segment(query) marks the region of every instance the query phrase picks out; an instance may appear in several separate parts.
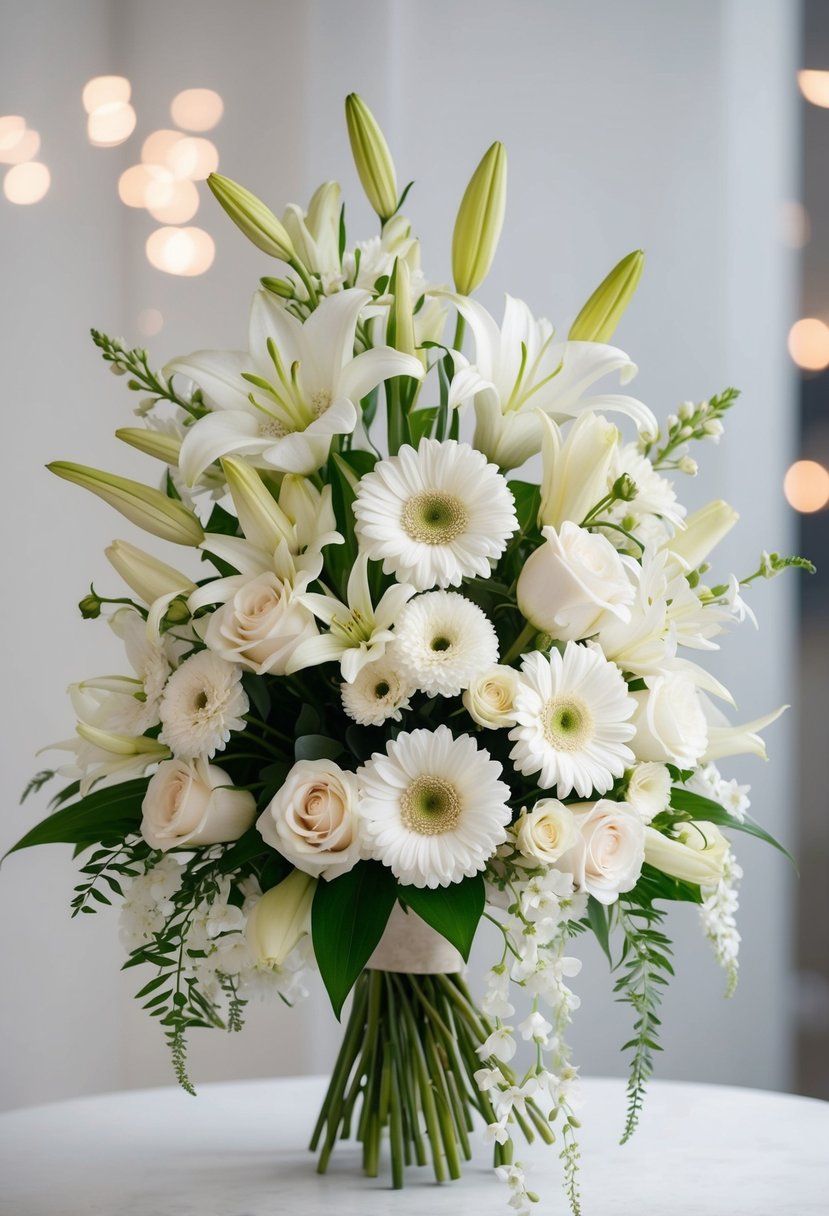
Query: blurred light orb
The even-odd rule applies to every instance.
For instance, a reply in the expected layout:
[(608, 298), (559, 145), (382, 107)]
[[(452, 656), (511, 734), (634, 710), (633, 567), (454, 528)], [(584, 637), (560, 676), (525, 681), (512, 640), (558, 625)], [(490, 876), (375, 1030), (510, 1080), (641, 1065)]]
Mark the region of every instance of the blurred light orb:
[(150, 134), (142, 143), (141, 159), (144, 164), (165, 165), (168, 154), (175, 145), (186, 137), (179, 131), (168, 129), (158, 129)]
[(186, 130), (200, 132), (210, 130), (218, 124), (223, 114), (223, 101), (220, 95), (213, 90), (205, 88), (191, 88), (179, 92), (173, 99), (170, 112), (174, 122), (180, 127)]
[(810, 103), (823, 108), (829, 108), (829, 71), (823, 70), (800, 70), (797, 74), (798, 85), (803, 96)]
[(137, 320), (137, 325), (140, 332), (146, 336), (153, 336), (159, 333), (163, 326), (163, 315), (159, 309), (150, 307), (143, 309), (138, 313)]
[(170, 225), (185, 223), (195, 215), (199, 206), (199, 193), (193, 182), (185, 180), (177, 181), (170, 176), (171, 181), (154, 180), (147, 191), (145, 206), (151, 215), (159, 222)]
[(23, 138), (27, 130), (25, 120), (22, 116), (9, 115), (0, 117), (0, 161), (7, 163), (16, 163), (9, 159), (9, 154), (13, 155), (17, 146)]
[(788, 350), (795, 364), (804, 370), (819, 371), (829, 366), (829, 327), (820, 318), (809, 317), (798, 320), (791, 328), (788, 337)]
[(167, 150), (164, 161), (176, 178), (192, 181), (204, 180), (218, 168), (219, 161), (218, 150), (210, 140), (193, 136), (184, 136), (177, 141)]
[(24, 126), (20, 131), (11, 131), (6, 138), (0, 141), (0, 162), (12, 165), (20, 164), (33, 159), (37, 154), (40, 148), (41, 140), (38, 131)]
[(783, 242), (789, 249), (798, 250), (804, 248), (808, 243), (811, 237), (811, 222), (808, 212), (802, 203), (792, 200), (781, 203), (780, 217), (781, 233)]
[(119, 197), (124, 204), (131, 207), (142, 208), (146, 206), (147, 193), (154, 179), (152, 167), (142, 164), (137, 164), (130, 167), (121, 174), (118, 183), (118, 191)]
[(810, 460), (801, 460), (792, 464), (786, 473), (784, 480), (784, 494), (789, 504), (800, 513), (814, 513), (824, 508), (829, 502), (829, 471), (820, 463)]
[(105, 105), (130, 102), (131, 94), (131, 85), (129, 80), (123, 76), (108, 75), (95, 77), (89, 80), (83, 88), (82, 99), (84, 108), (89, 115)]
[(88, 137), (92, 145), (98, 147), (114, 147), (125, 141), (132, 134), (137, 122), (135, 110), (128, 102), (115, 101), (105, 103), (90, 113), (87, 122)]
[(215, 245), (208, 233), (197, 227), (178, 228), (174, 227), (161, 227), (149, 235), (145, 247), (148, 260), (155, 268), (173, 275), (190, 276), (200, 275), (209, 269), (213, 262), (215, 254)]
[(29, 161), (14, 166), (7, 171), (3, 184), (4, 195), (10, 202), (21, 205), (35, 204), (44, 197), (50, 188), (51, 178), (49, 169), (44, 163)]

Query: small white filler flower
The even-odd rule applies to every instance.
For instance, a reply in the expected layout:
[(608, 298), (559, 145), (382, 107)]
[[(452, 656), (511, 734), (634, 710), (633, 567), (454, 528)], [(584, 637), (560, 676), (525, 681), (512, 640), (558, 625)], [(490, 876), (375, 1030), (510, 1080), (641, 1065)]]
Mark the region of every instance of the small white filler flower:
[(474, 679), (498, 663), (498, 640), (493, 625), (481, 608), (457, 592), (434, 591), (418, 596), (407, 604), (400, 616), (395, 629), (395, 663), (412, 686), (431, 695), (454, 696), (467, 689)]
[(371, 856), (389, 867), (403, 885), (435, 888), (449, 885), (482, 870), (494, 851), (506, 838), (505, 829), (510, 820), (509, 787), (499, 779), (502, 769), (468, 734), (455, 738), (446, 724), (433, 731), (418, 729), (389, 742), (386, 753), (377, 753), (358, 771), (366, 846)]
[(371, 558), (383, 561), (384, 572), (420, 590), (459, 585), (464, 577), (490, 577), (492, 563), (500, 556), (518, 525), (512, 495), (503, 476), (481, 453), (464, 443), (423, 439), (416, 450), (405, 444), (397, 456), (381, 461), (360, 480), (354, 505), (356, 528), (362, 550)]
[(162, 727), (159, 737), (171, 750), (180, 759), (210, 758), (224, 748), (233, 730), (244, 730), (244, 716), (249, 708), (249, 701), (241, 683), (242, 669), (205, 650), (189, 657), (168, 680), (161, 700), (160, 711)]

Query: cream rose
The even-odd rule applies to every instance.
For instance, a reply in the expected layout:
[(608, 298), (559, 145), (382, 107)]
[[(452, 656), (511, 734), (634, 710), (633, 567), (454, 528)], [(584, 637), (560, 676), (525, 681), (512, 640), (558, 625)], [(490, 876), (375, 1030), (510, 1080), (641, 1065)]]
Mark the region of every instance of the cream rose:
[(637, 758), (644, 761), (669, 762), (681, 768), (693, 768), (706, 751), (708, 740), (708, 727), (696, 685), (688, 674), (671, 672), (648, 680), (648, 690), (631, 693), (637, 705), (632, 721), (637, 731), (630, 745)]
[(597, 631), (606, 613), (623, 621), (630, 620), (630, 606), (634, 597), (634, 589), (619, 554), (605, 537), (592, 533), (567, 520), (558, 532), (552, 527), (543, 527), (544, 543), (528, 557), (519, 577), (516, 592), (519, 606), (526, 619), (538, 629), (564, 641), (584, 639)]
[(519, 683), (519, 674), (513, 667), (502, 665), (495, 665), (473, 679), (467, 690), (463, 693), (463, 702), (470, 715), (477, 724), (488, 729), (511, 727), (515, 725), (514, 710), (514, 702)]
[(361, 835), (358, 811), (358, 783), (355, 774), (342, 770), (329, 759), (298, 762), (293, 766), (283, 785), (257, 821), (257, 827), (265, 841), (306, 874), (331, 879), (352, 869), (361, 856)]
[(255, 801), (250, 792), (231, 788), (232, 780), (224, 770), (201, 759), (192, 760), (170, 759), (162, 762), (150, 780), (142, 805), (141, 834), (151, 847), (164, 851), (174, 848), (205, 845), (236, 840), (254, 823), (256, 809)]
[(251, 951), (259, 963), (266, 966), (281, 966), (305, 934), (310, 933), (311, 909), (316, 883), (315, 879), (296, 868), (287, 878), (266, 892), (255, 904), (249, 914), (246, 926), (246, 937)]
[(210, 617), (204, 637), (206, 645), (227, 660), (239, 663), (258, 674), (268, 673), (286, 675), (286, 665), (299, 643), (317, 634), (318, 630), (312, 612), (299, 600), (291, 583), (281, 580), (274, 572), (266, 572), (245, 583)]
[(706, 821), (684, 823), (678, 829), (675, 837), (668, 837), (650, 827), (646, 828), (645, 859), (648, 864), (671, 876), (705, 887), (714, 887), (721, 880), (730, 847), (729, 842), (717, 826)]
[(579, 838), (579, 831), (576, 819), (571, 810), (557, 799), (548, 798), (539, 800), (531, 811), (524, 810), (516, 823), (515, 832), (517, 846), (522, 855), (533, 865), (552, 865), (565, 853), (576, 845)]
[(649, 824), (652, 819), (666, 809), (670, 803), (671, 789), (671, 776), (666, 766), (655, 762), (644, 762), (635, 766), (629, 774), (625, 796), (626, 802), (637, 812), (644, 823)]
[(569, 808), (578, 825), (579, 837), (575, 846), (557, 861), (556, 869), (572, 873), (577, 887), (605, 905), (615, 902), (619, 895), (633, 888), (638, 880), (645, 857), (645, 828), (638, 814), (626, 804), (600, 798), (596, 803), (571, 804)]

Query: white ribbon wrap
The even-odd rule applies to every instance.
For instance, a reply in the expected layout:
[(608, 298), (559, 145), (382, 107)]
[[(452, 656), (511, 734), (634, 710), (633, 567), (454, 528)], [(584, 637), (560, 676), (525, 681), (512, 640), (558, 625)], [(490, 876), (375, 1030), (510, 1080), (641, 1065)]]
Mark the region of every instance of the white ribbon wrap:
[(366, 964), (368, 969), (411, 974), (448, 974), (463, 970), (463, 961), (459, 952), (442, 936), (412, 911), (405, 912), (399, 903), (395, 903), (385, 931), (378, 945)]

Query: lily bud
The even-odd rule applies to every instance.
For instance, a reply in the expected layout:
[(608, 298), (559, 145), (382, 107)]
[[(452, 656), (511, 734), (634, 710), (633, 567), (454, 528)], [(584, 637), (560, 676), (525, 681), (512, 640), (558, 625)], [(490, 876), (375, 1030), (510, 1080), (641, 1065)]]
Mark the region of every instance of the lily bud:
[(116, 755), (144, 755), (153, 756), (159, 760), (170, 756), (169, 749), (155, 739), (144, 736), (136, 736), (117, 734), (101, 730), (87, 723), (77, 722), (76, 733), (87, 742), (101, 749)]
[(264, 253), (289, 263), (296, 259), (296, 254), (289, 235), (280, 220), (259, 198), (236, 182), (217, 173), (211, 173), (207, 179), (207, 183), (215, 197), (231, 219), (249, 240)]
[(581, 414), (572, 424), (564, 439), (557, 424), (540, 411), (541, 420), (543, 473), (538, 525), (559, 528), (568, 520), (579, 525), (595, 505), (608, 494), (610, 472), (619, 439), (618, 429), (603, 417), (590, 413)]
[(684, 530), (678, 531), (664, 547), (671, 553), (678, 557), (688, 570), (697, 569), (737, 522), (740, 515), (724, 500), (714, 500), (687, 517)]
[(269, 553), (273, 553), (281, 540), (288, 538), (292, 531), (291, 522), (269, 492), (258, 473), (252, 466), (241, 460), (226, 456), (221, 463), (241, 528), (247, 540)]
[(195, 583), (177, 570), (138, 548), (122, 540), (115, 540), (104, 552), (111, 564), (134, 593), (149, 606), (162, 596), (189, 594), (196, 589)]
[(650, 826), (646, 827), (645, 861), (662, 872), (684, 881), (703, 886), (715, 886), (722, 878), (724, 866), (729, 850), (729, 843), (717, 826), (707, 822), (687, 822), (680, 826), (677, 838), (669, 838)]
[(602, 343), (609, 342), (637, 287), (644, 265), (644, 251), (636, 250), (629, 254), (618, 263), (591, 295), (572, 324), (568, 336), (569, 340)]
[(459, 208), (454, 229), (452, 245), (452, 270), (456, 291), (468, 296), (483, 282), (491, 267), (503, 224), (506, 200), (507, 164), (506, 150), (503, 144), (496, 141), (487, 151), (470, 179)]
[(288, 281), (269, 276), (265, 276), (260, 279), (260, 283), (265, 290), (284, 299), (292, 299), (295, 295), (295, 288), (294, 284)]
[(388, 145), (378, 124), (369, 108), (359, 95), (352, 93), (346, 97), (345, 107), (347, 128), (353, 157), (362, 186), (372, 207), (383, 223), (393, 215), (398, 205), (398, 192), (395, 168)]
[(247, 920), (246, 935), (250, 949), (260, 963), (267, 966), (280, 966), (299, 942), (310, 931), (312, 903), (317, 880), (296, 868), (287, 878), (266, 892), (254, 906)]
[(179, 544), (196, 547), (204, 540), (204, 531), (196, 515), (181, 503), (169, 498), (161, 491), (143, 484), (92, 468), (68, 462), (57, 461), (47, 465), (48, 469), (61, 478), (79, 485), (97, 495), (139, 527), (163, 539)]
[(402, 353), (418, 356), (419, 352), (415, 351), (415, 340), (409, 268), (406, 262), (397, 257), (390, 279), (389, 290), (392, 296), (392, 301), (388, 317), (386, 339), (389, 346)]
[(143, 453), (160, 460), (172, 466), (177, 466), (182, 440), (175, 436), (146, 428), (137, 428), (129, 427), (116, 430), (115, 434), (117, 438)]

